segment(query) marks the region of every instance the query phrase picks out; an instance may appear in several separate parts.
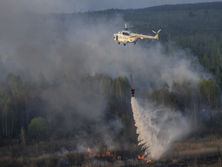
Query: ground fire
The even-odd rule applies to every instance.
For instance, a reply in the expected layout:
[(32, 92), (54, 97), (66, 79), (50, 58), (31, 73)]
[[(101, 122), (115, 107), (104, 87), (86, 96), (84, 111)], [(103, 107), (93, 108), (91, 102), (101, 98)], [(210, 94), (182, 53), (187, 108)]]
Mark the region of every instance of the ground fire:
[(134, 154), (133, 158), (131, 154), (131, 156), (127, 155), (126, 154), (124, 158), (124, 153), (119, 153), (119, 154), (116, 152), (107, 151), (103, 153), (99, 153), (95, 151), (93, 152), (89, 147), (88, 149), (88, 154), (90, 158), (105, 159), (112, 158), (110, 159), (117, 160), (124, 160), (129, 158), (133, 159), (142, 160), (146, 161), (146, 163), (150, 163), (151, 161), (151, 160), (147, 158), (143, 155), (142, 156), (140, 155)]
[(142, 156), (138, 155), (138, 159), (140, 160), (144, 160), (148, 163), (149, 163), (153, 160), (147, 159), (143, 154)]

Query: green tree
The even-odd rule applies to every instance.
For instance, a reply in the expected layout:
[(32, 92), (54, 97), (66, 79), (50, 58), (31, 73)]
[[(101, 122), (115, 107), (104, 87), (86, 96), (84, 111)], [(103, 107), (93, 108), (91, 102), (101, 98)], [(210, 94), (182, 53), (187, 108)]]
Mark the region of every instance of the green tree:
[(20, 132), (22, 127), (27, 127), (28, 123), (31, 118), (29, 118), (29, 114), (27, 108), (26, 109), (28, 99), (30, 100), (29, 96), (31, 91), (29, 84), (23, 81), (19, 76), (11, 74), (10, 73), (7, 77), (5, 82), (0, 83), (1, 90), (0, 91), (0, 116), (2, 123), (0, 126), (0, 134), (2, 137), (9, 138), (18, 137), (19, 139)]
[(49, 135), (49, 128), (48, 123), (45, 118), (40, 117), (36, 117), (38, 118), (33, 118), (28, 126), (28, 133), (31, 138), (35, 140), (37, 140), (46, 139)]
[(215, 108), (219, 106), (220, 98), (220, 93), (219, 89), (216, 84), (214, 80), (210, 79), (201, 79), (197, 86), (200, 93), (204, 102), (205, 102), (211, 107)]
[(122, 98), (123, 97), (127, 97), (128, 94), (129, 96), (130, 85), (128, 79), (125, 77), (119, 77), (115, 79), (113, 83), (113, 87), (112, 90), (113, 88), (113, 93), (118, 97)]

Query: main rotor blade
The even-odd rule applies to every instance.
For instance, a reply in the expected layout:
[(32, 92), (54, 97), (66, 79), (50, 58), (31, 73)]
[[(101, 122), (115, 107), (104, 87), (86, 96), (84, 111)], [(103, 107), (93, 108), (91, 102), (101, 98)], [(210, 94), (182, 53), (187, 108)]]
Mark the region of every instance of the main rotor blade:
[(161, 32), (161, 29), (160, 29), (156, 32), (159, 33)]
[(155, 35), (157, 32), (153, 30), (152, 31)]

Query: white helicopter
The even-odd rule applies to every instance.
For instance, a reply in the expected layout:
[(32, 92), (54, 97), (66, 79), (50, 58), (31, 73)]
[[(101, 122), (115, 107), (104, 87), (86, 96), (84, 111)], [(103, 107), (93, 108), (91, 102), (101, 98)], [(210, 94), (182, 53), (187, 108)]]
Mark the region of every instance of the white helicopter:
[(156, 35), (152, 36), (146, 35), (134, 33), (130, 33), (132, 32), (128, 31), (128, 27), (126, 23), (125, 26), (125, 30), (117, 33), (115, 34), (114, 35), (114, 40), (118, 42), (118, 44), (124, 43), (123, 44), (125, 47), (127, 43), (133, 43), (135, 45), (138, 39), (147, 39), (158, 40), (159, 38), (159, 34), (161, 30), (160, 28), (157, 32), (153, 30), (151, 31)]

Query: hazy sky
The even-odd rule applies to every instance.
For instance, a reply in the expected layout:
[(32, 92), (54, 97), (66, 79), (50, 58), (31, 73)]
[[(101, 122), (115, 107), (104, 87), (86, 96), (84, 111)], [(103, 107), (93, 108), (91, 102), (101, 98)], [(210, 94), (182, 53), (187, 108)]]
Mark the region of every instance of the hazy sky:
[[(34, 11), (42, 13), (42, 12), (49, 13), (58, 13), (63, 12), (68, 13), (84, 11), (101, 10), (106, 9), (117, 8), (121, 9), (132, 8), (142, 8), (166, 4), (170, 4), (191, 3), (206, 2), (210, 2), (217, 1), (215, 0), (0, 0), (0, 8), (1, 6), (6, 10), (10, 10), (6, 8), (9, 7), (7, 8), (14, 6), (13, 8), (19, 9), (20, 7), (23, 9)], [(217, 0), (218, 1), (222, 1), (222, 0)]]
[[(75, 1), (74, 8), (76, 10), (98, 10), (110, 8), (142, 8), (152, 6), (154, 6), (166, 4), (170, 4), (189, 3), (208, 2), (213, 2), (217, 0), (69, 0), (71, 1)], [(220, 1), (222, 0), (218, 0)]]

